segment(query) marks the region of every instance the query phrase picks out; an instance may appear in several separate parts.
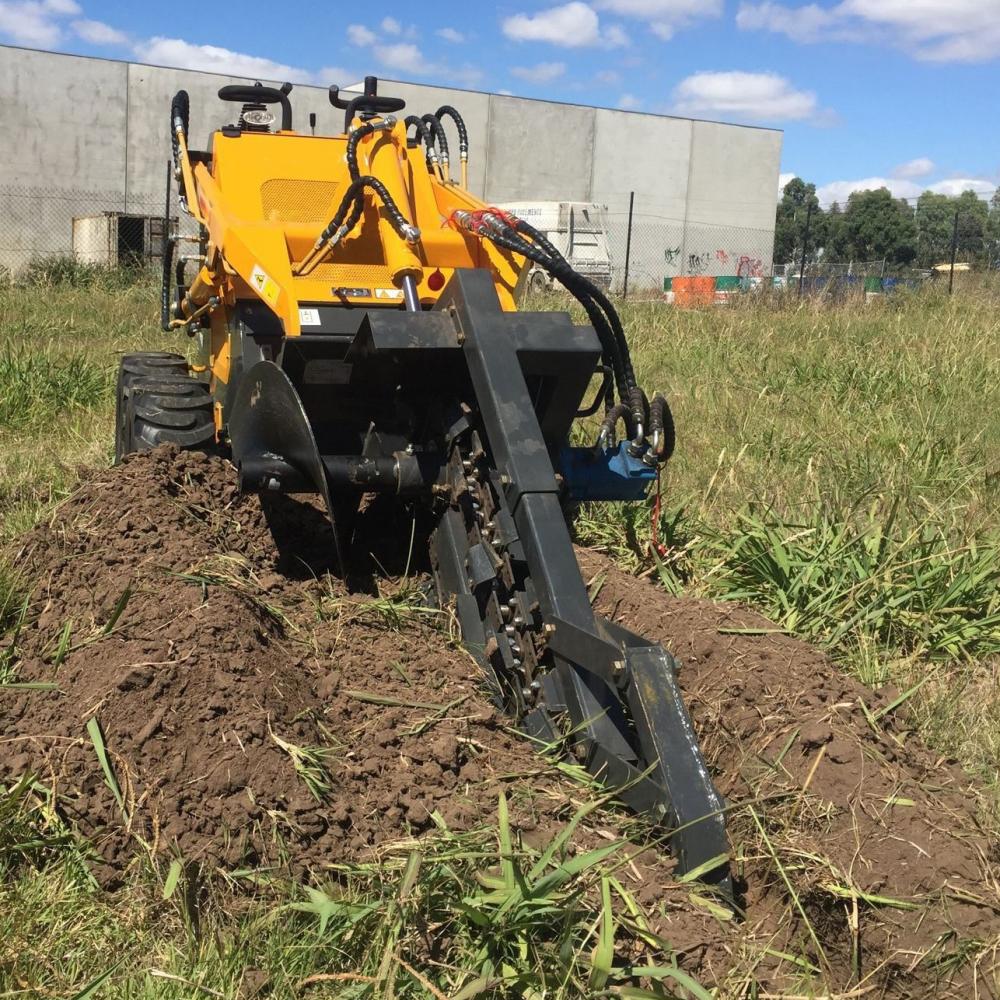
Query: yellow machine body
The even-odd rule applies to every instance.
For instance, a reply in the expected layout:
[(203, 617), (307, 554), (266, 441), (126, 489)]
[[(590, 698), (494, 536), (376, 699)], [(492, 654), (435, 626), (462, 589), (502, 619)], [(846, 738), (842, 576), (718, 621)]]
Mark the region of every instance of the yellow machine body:
[(402, 280), (411, 275), (422, 307), (432, 305), (456, 268), (484, 268), (490, 271), (503, 309), (512, 310), (525, 261), (448, 224), (454, 211), (480, 211), (489, 207), (453, 182), (445, 182), (426, 164), (422, 148), (408, 145), (405, 124), (399, 120), (389, 129), (366, 136), (358, 145), (358, 163), (362, 173), (380, 179), (421, 237), (412, 244), (401, 239), (385, 216), (386, 210), (375, 198), (367, 199), (361, 222), (308, 273), (298, 277), (292, 271), (311, 250), (351, 183), (346, 158), (347, 136), (312, 136), (295, 132), (214, 134), (209, 165), (181, 150), (181, 164), (191, 212), (207, 231), (203, 264), (183, 300), (175, 323), (183, 326), (200, 317), (207, 317), (211, 332), (208, 365), (214, 382), (228, 382), (230, 313), (237, 300), (258, 297), (280, 320), (286, 337), (301, 334), (302, 311), (318, 305), (400, 308), (403, 303)]

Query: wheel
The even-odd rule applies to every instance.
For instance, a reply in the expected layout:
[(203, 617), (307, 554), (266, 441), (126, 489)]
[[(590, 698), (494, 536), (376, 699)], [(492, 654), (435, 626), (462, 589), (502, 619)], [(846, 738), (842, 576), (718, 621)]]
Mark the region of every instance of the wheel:
[(548, 289), (548, 280), (544, 271), (536, 270), (531, 273), (529, 280), (529, 285), (531, 292), (536, 294), (544, 292)]
[(184, 449), (211, 450), (215, 437), (214, 410), (213, 400), (207, 385), (188, 374), (186, 361), (178, 355), (162, 353), (127, 355), (122, 360), (119, 371), (116, 406), (115, 463), (119, 463), (128, 453), (150, 450), (160, 444), (173, 443)]

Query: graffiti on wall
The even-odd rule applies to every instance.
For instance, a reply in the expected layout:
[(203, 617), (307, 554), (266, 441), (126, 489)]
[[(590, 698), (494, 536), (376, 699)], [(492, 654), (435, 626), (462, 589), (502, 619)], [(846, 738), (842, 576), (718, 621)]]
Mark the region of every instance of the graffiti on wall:
[(764, 276), (764, 270), (763, 261), (759, 258), (752, 258), (746, 255), (740, 255), (737, 271), (737, 276), (741, 278), (760, 278)]
[(687, 254), (686, 258), (682, 257), (682, 246), (664, 249), (664, 259), (668, 268), (683, 269), (683, 274), (698, 275), (711, 271), (720, 274), (734, 274), (742, 279), (763, 278), (765, 269), (764, 259), (740, 249), (717, 248), (713, 251)]

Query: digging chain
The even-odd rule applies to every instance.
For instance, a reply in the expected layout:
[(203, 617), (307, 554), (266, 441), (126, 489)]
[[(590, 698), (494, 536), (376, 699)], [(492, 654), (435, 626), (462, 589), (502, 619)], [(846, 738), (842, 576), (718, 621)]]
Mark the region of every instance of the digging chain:
[(507, 506), (497, 471), (491, 466), (477, 431), (469, 430), (454, 445), (448, 471), (450, 500), (462, 512), (467, 533), (469, 578), (478, 603), (487, 641), (481, 655), (504, 710), (520, 722), (528, 712), (540, 707), (543, 696), (542, 678), (552, 662), (547, 649), (547, 633), (511, 514)]

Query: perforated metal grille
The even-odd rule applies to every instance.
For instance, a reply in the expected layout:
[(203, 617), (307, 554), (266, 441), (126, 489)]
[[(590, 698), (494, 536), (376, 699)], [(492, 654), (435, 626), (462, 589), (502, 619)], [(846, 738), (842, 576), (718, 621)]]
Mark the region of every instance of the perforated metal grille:
[(268, 221), (295, 223), (326, 223), (336, 207), (332, 205), (340, 183), (335, 181), (274, 178), (266, 181), (261, 185), (262, 206), (264, 219)]
[(330, 283), (333, 287), (384, 288), (394, 288), (391, 270), (383, 265), (370, 265), (360, 266), (332, 263), (322, 263), (313, 270), (308, 277), (313, 280), (318, 280)]

